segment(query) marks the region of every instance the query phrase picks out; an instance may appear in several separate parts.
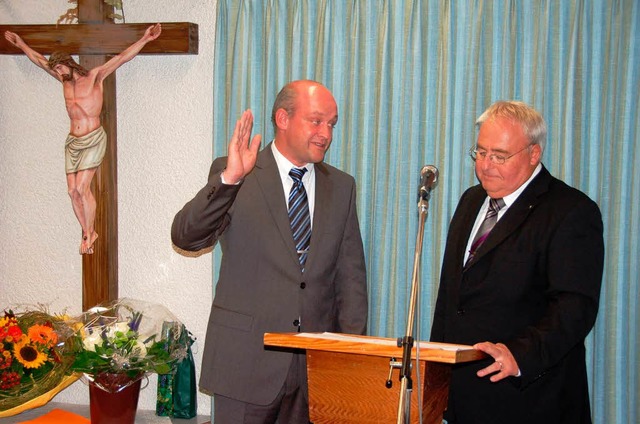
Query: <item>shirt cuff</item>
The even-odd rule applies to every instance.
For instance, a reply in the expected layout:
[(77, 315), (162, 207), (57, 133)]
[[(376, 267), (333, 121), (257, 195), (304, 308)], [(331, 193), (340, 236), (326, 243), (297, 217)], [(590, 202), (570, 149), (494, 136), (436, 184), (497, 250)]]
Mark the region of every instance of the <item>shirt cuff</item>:
[(243, 179), (240, 180), (234, 184), (230, 184), (225, 181), (223, 174), (224, 170), (223, 170), (220, 175), (221, 182), (226, 185), (238, 185), (242, 183), (243, 181)]

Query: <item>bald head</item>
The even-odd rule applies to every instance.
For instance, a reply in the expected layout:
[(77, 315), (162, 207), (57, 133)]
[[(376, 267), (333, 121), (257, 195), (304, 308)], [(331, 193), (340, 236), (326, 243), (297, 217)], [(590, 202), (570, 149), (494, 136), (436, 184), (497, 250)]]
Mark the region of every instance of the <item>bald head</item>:
[(271, 120), (275, 130), (277, 133), (276, 116), (276, 112), (280, 109), (284, 109), (290, 117), (295, 113), (297, 101), (298, 101), (300, 96), (311, 95), (319, 91), (324, 91), (329, 94), (331, 94), (327, 88), (319, 82), (311, 80), (297, 80), (289, 83), (284, 86), (277, 95), (272, 109)]

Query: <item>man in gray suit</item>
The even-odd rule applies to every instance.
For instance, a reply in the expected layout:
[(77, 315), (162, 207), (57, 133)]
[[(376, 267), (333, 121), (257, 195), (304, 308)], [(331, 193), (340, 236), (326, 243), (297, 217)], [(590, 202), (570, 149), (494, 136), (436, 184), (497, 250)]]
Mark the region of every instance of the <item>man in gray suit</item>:
[[(318, 82), (303, 80), (287, 84), (278, 94), (272, 112), (276, 139), (259, 153), (260, 135), (251, 138), (253, 115), (247, 109), (236, 124), (229, 146), (228, 157), (218, 158), (212, 163), (207, 184), (175, 216), (171, 232), (174, 245), (189, 251), (197, 251), (221, 242), (222, 261), (207, 331), (200, 382), (201, 390), (214, 394), (214, 423), (307, 423), (309, 419), (305, 353), (264, 349), (263, 338), (265, 332), (334, 332), (365, 334), (368, 308), (365, 262), (356, 209), (356, 191), (353, 177), (322, 162), (331, 143), (333, 130), (338, 118), (337, 105), (330, 91)], [(288, 214), (289, 194), (295, 184), (289, 173), (292, 168), (298, 168), (301, 172), (312, 224), (310, 244), (302, 250), (295, 244)]]

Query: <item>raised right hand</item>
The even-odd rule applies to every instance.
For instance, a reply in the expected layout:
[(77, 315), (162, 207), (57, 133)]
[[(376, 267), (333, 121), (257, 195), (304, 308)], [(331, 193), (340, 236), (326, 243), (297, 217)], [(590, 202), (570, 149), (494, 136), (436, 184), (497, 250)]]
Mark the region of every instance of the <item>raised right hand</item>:
[(261, 135), (255, 135), (249, 144), (253, 123), (253, 116), (251, 110), (245, 110), (241, 117), (236, 123), (234, 131), (228, 147), (228, 155), (227, 166), (223, 173), (224, 181), (228, 184), (235, 184), (244, 178), (253, 168), (255, 164), (261, 140)]

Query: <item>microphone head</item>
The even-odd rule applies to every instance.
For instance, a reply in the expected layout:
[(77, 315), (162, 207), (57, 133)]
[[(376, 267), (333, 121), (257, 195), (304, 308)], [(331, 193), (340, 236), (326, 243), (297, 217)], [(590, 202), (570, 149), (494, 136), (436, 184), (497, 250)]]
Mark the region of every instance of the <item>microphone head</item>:
[(421, 170), (420, 177), (419, 200), (429, 200), (431, 190), (437, 185), (439, 175), (439, 171), (435, 166), (431, 165), (425, 165)]
[(421, 185), (426, 186), (433, 188), (437, 183), (439, 172), (435, 166), (431, 165), (425, 165), (421, 170)]

